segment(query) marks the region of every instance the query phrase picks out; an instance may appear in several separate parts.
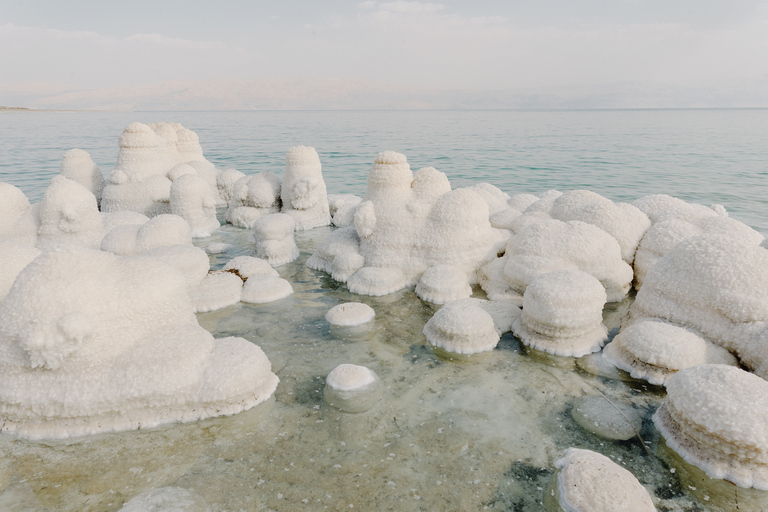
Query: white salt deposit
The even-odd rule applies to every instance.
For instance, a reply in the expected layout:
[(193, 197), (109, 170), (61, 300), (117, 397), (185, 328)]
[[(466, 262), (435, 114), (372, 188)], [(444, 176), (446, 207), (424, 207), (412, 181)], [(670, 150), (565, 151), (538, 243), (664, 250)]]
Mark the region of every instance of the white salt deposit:
[[(349, 291), (362, 295), (381, 296), (396, 292), (409, 284), (407, 277), (403, 271), (398, 268), (388, 267), (364, 267), (357, 271), (348, 279), (347, 284)], [(351, 263), (356, 264), (357, 262), (354, 258)]]
[(460, 268), (450, 265), (436, 265), (429, 268), (424, 272), (415, 289), (417, 295), (423, 300), (437, 304), (444, 304), (451, 301), (465, 298), (469, 298), (472, 294), (472, 290), (466, 273)]
[(256, 258), (251, 256), (238, 256), (227, 262), (221, 270), (233, 272), (244, 280), (254, 276), (262, 275), (278, 277), (278, 273), (267, 261), (260, 258)]
[(39, 256), (21, 272), (0, 308), (0, 390), (1, 431), (32, 439), (62, 438), (95, 433), (143, 428), (176, 421), (191, 421), (211, 416), (233, 414), (265, 401), (274, 391), (278, 381), (264, 353), (254, 344), (240, 338), (215, 339), (195, 322), (184, 277), (172, 268), (147, 258), (118, 257), (108, 253), (70, 246)]
[(9, 236), (13, 234), (17, 223), (30, 208), (30, 204), (25, 194), (18, 188), (10, 184), (4, 182), (0, 182), (0, 236)]
[(328, 194), (327, 198), (329, 206), (329, 212), (332, 218), (332, 225), (339, 227), (344, 227), (353, 223), (355, 210), (362, 200), (360, 197), (350, 194)]
[(124, 504), (120, 511), (123, 512), (208, 512), (209, 510), (205, 502), (200, 496), (180, 487), (163, 487), (140, 494)]
[(100, 169), (93, 161), (89, 153), (79, 149), (73, 149), (64, 153), (61, 163), (60, 170), (60, 174), (82, 185), (95, 195), (96, 200), (100, 203), (103, 189), (105, 185), (105, 181), (102, 173)]
[(222, 254), (233, 250), (236, 247), (232, 244), (217, 242), (207, 245), (204, 249), (206, 253), (210, 255), (217, 254)]
[(667, 444), (687, 461), (701, 469), (712, 478), (728, 480), (741, 487), (768, 490), (768, 436), (765, 431), (768, 426), (768, 382), (752, 374), (732, 366), (705, 364), (682, 370), (671, 376), (666, 383), (667, 397), (653, 417), (654, 424), (666, 440)]
[(697, 204), (689, 203), (678, 198), (663, 194), (656, 194), (642, 197), (634, 201), (632, 205), (639, 209), (648, 216), (653, 224), (665, 218), (679, 218), (692, 219), (704, 217), (727, 216), (727, 214), (722, 206), (718, 208), (709, 208), (705, 206)]
[(656, 509), (648, 492), (632, 473), (603, 455), (588, 450), (569, 448), (561, 459), (555, 461), (555, 467), (559, 469), (552, 490), (556, 492), (557, 503), (563, 512), (655, 512)]
[(296, 146), (289, 149), (285, 157), (286, 169), (281, 188), (282, 212), (294, 218), (296, 230), (305, 230), (331, 224), (331, 218), (325, 184), (323, 180), (319, 156), (314, 148), (306, 146)]
[(199, 313), (207, 312), (217, 310), (240, 302), (244, 289), (243, 280), (238, 276), (229, 272), (212, 272), (196, 285), (190, 288), (189, 295), (194, 307), (194, 312)]
[(242, 288), (242, 295), (240, 300), (247, 303), (260, 304), (274, 302), (290, 296), (293, 292), (292, 284), (286, 280), (279, 277), (267, 275), (258, 275), (248, 278)]
[(345, 412), (357, 413), (366, 411), (379, 399), (380, 380), (375, 372), (366, 367), (352, 364), (341, 364), (332, 370), (327, 376), (324, 391), (325, 402)]
[(252, 239), (256, 256), (267, 261), (274, 267), (281, 266), (291, 262), (298, 258), (300, 251), (294, 240), (295, 221), (293, 216), (276, 212), (259, 218), (252, 225)]
[(341, 326), (355, 326), (365, 324), (372, 321), (375, 316), (375, 310), (366, 304), (355, 302), (345, 303), (335, 306), (329, 310), (325, 317), (326, 321), (332, 325)]
[(280, 195), (282, 179), (270, 171), (264, 171), (257, 174), (244, 176), (234, 183), (228, 207), (225, 213), (225, 220), (235, 226), (250, 229), (255, 221), (263, 216), (280, 212), (281, 204)]
[(513, 321), (512, 331), (523, 343), (537, 350), (561, 356), (580, 357), (589, 353), (599, 351), (608, 337), (608, 330), (602, 322), (602, 313), (606, 298), (605, 291), (599, 281), (587, 273), (576, 270), (559, 270), (540, 275), (531, 282), (524, 294), (522, 315)]
[(225, 169), (220, 172), (217, 177), (217, 188), (220, 196), (223, 202), (228, 205), (232, 198), (234, 192), (235, 184), (241, 178), (245, 177), (245, 174), (235, 169), (229, 168), (230, 169)]
[(478, 303), (473, 301), (461, 300), (447, 303), (428, 321), (424, 327), (423, 332), (430, 344), (447, 352), (452, 353), (467, 355), (493, 350), (499, 342), (501, 331), (496, 325), (492, 316), (481, 307)]
[(207, 237), (220, 226), (216, 213), (217, 196), (205, 180), (196, 174), (187, 174), (174, 179), (170, 191), (170, 206), (172, 214), (180, 216), (190, 225), (192, 237), (196, 238)]
[(38, 210), (39, 225), (38, 232), (38, 246), (42, 248), (54, 246), (61, 243), (80, 245), (91, 248), (98, 248), (102, 239), (104, 228), (102, 217), (95, 197), (89, 190), (82, 185), (61, 175), (56, 175), (52, 180), (44, 195)]
[(643, 414), (626, 403), (609, 400), (602, 396), (589, 395), (576, 399), (573, 404), (571, 415), (575, 422), (585, 430), (605, 439), (616, 440), (628, 440), (639, 434), (642, 428)]
[(174, 245), (192, 245), (191, 229), (188, 223), (182, 218), (176, 215), (163, 214), (155, 217), (141, 225), (121, 225), (112, 229), (102, 238), (100, 246), (102, 250), (121, 255), (127, 255), (138, 254), (153, 248)]
[(10, 289), (16, 277), (23, 268), (34, 259), (41, 254), (41, 251), (31, 245), (10, 241), (3, 241), (0, 239), (0, 271), (0, 303), (2, 301)]

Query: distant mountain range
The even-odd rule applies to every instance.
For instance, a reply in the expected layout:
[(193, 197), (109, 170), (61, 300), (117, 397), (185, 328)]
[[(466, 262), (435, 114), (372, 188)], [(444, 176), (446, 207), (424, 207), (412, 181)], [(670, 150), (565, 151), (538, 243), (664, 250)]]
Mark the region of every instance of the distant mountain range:
[(745, 108), (768, 107), (768, 79), (747, 81), (728, 81), (690, 86), (629, 82), (598, 86), (556, 87), (521, 91), (499, 90), (478, 91), (420, 88), (381, 82), (333, 78), (274, 78), (258, 80), (175, 81), (144, 85), (106, 88), (84, 88), (66, 84), (39, 82), (0, 84), (0, 105), (8, 107), (25, 107), (35, 109), (145, 111), (170, 110), (351, 110), (374, 109), (598, 109), (627, 108)]

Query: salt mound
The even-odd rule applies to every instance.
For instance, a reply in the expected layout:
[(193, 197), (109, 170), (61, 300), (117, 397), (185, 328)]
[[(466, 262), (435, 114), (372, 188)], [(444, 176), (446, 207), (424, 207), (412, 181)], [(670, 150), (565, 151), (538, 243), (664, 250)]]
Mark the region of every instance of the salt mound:
[(728, 351), (712, 343), (681, 327), (651, 319), (642, 319), (622, 329), (604, 351), (605, 360), (630, 373), (632, 377), (647, 380), (650, 384), (663, 385), (668, 378), (677, 371), (700, 364), (724, 364), (737, 366), (738, 362)]
[(272, 172), (265, 171), (254, 175), (248, 175), (241, 178), (234, 183), (228, 207), (225, 213), (225, 220), (236, 226), (250, 229), (255, 221), (261, 217), (270, 214), (279, 213), (281, 206), (280, 193), (282, 180)]
[(653, 417), (654, 423), (666, 440), (667, 444), (687, 461), (706, 472), (711, 478), (728, 480), (741, 487), (768, 490), (768, 382), (752, 374), (731, 366), (706, 364), (682, 370), (666, 379), (667, 397)]
[(602, 321), (602, 313), (606, 295), (601, 283), (589, 274), (576, 270), (561, 270), (540, 275), (531, 282), (524, 294), (522, 315), (513, 322), (512, 331), (523, 343), (537, 350), (561, 356), (580, 357), (589, 353), (599, 351), (608, 337), (608, 332)]
[(51, 180), (51, 184), (46, 190), (37, 213), (39, 220), (38, 236), (37, 245), (42, 248), (51, 247), (61, 243), (80, 245), (91, 248), (98, 248), (102, 239), (104, 228), (103, 220), (95, 197), (90, 191), (80, 184), (61, 175), (57, 175)]
[(266, 400), (274, 391), (278, 381), (264, 353), (254, 344), (238, 337), (215, 340), (195, 321), (184, 277), (172, 268), (148, 258), (120, 257), (104, 252), (71, 246), (41, 255), (23, 269), (0, 308), (0, 402), (1, 430), (28, 439), (49, 439), (149, 427), (176, 421), (191, 421), (211, 416), (234, 414)]
[(348, 364), (341, 364), (332, 370), (326, 378), (326, 384), (324, 390), (324, 399), (331, 405), (343, 411), (354, 413), (363, 412), (369, 409), (378, 398), (378, 391), (380, 387), (380, 381), (375, 372), (363, 366)]
[(706, 217), (727, 216), (724, 211), (717, 208), (708, 208), (702, 205), (690, 203), (675, 197), (663, 194), (647, 195), (631, 203), (648, 216), (653, 224), (665, 218), (681, 218), (690, 219)]
[(228, 272), (211, 272), (202, 281), (190, 288), (189, 295), (194, 307), (194, 312), (199, 313), (213, 311), (235, 304), (241, 301), (244, 288), (243, 282), (238, 276)]
[[(655, 508), (648, 492), (631, 473), (605, 456), (588, 450), (569, 448), (563, 457), (555, 462), (555, 467), (559, 469), (553, 482), (552, 491), (556, 492), (555, 501), (563, 511), (570, 512), (656, 512)], [(548, 507), (548, 510), (556, 510)]]
[(249, 256), (238, 256), (227, 262), (221, 269), (225, 271), (229, 271), (234, 273), (244, 280), (248, 279), (253, 276), (262, 275), (278, 277), (278, 272), (265, 260)]
[(496, 325), (492, 316), (479, 305), (480, 301), (460, 300), (447, 303), (427, 322), (422, 331), (431, 345), (451, 353), (467, 355), (493, 350), (499, 342), (501, 330)]
[(245, 177), (245, 174), (235, 169), (225, 169), (220, 172), (217, 177), (217, 188), (221, 197), (223, 202), (228, 205), (233, 195), (235, 184), (241, 178)]
[(240, 301), (248, 303), (259, 304), (273, 302), (287, 297), (293, 293), (293, 289), (291, 283), (284, 279), (275, 276), (265, 275), (260, 275), (248, 278), (243, 286)]
[(196, 238), (207, 237), (220, 226), (216, 213), (216, 196), (206, 181), (196, 174), (187, 174), (174, 179), (170, 191), (170, 205), (172, 214), (180, 216), (190, 224), (192, 237)]
[(274, 267), (281, 266), (291, 262), (298, 258), (300, 251), (294, 240), (295, 221), (293, 217), (287, 214), (275, 213), (258, 218), (252, 225), (253, 234), (251, 238), (256, 256), (267, 261)]
[(329, 211), (332, 218), (332, 225), (339, 227), (344, 227), (353, 223), (355, 210), (362, 200), (360, 197), (350, 194), (328, 194)]
[(0, 241), (0, 268), (0, 303), (9, 291), (17, 275), (33, 260), (42, 252), (33, 246), (21, 243), (10, 241)]
[(101, 239), (100, 249), (119, 255), (130, 255), (139, 254), (153, 248), (174, 245), (192, 245), (191, 228), (185, 220), (177, 215), (163, 214), (155, 217), (141, 225), (130, 224), (117, 226), (111, 230)]
[(286, 169), (281, 188), (282, 212), (294, 218), (296, 230), (305, 230), (320, 226), (330, 225), (331, 219), (326, 189), (322, 176), (321, 165), (318, 154), (314, 148), (306, 146), (297, 146), (289, 149), (285, 157)]
[(12, 235), (15, 230), (16, 225), (30, 208), (30, 204), (25, 194), (18, 188), (10, 184), (4, 182), (0, 182), (0, 236), (7, 236)]
[(375, 311), (369, 306), (362, 303), (354, 302), (340, 304), (330, 309), (326, 314), (325, 318), (328, 323), (338, 326), (355, 326), (364, 324), (372, 321), (375, 316)]
[(105, 185), (105, 181), (102, 173), (100, 169), (92, 160), (90, 154), (85, 151), (78, 149), (73, 149), (64, 153), (61, 163), (60, 170), (60, 174), (82, 185), (87, 189), (95, 196), (96, 200), (100, 203), (103, 189)]
[(416, 287), (416, 294), (423, 300), (437, 304), (444, 304), (451, 301), (465, 298), (469, 298), (472, 294), (472, 289), (468, 281), (466, 273), (457, 267), (450, 265), (436, 265), (426, 270), (423, 274)]

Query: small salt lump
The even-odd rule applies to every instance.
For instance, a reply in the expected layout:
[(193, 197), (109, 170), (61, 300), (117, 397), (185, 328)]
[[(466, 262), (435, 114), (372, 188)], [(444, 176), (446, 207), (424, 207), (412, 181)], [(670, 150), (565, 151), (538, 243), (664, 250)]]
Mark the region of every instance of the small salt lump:
[(531, 282), (524, 294), (522, 315), (513, 321), (512, 332), (526, 345), (538, 350), (561, 356), (580, 357), (589, 353), (599, 351), (608, 337), (608, 330), (602, 322), (602, 312), (606, 299), (605, 291), (599, 280), (588, 274), (577, 270), (560, 270), (540, 275)]
[(261, 217), (254, 222), (252, 227), (253, 231), (252, 238), (255, 252), (258, 257), (266, 260), (274, 267), (284, 265), (297, 259), (300, 253), (294, 239), (295, 220), (291, 215), (276, 213)]
[(369, 306), (365, 304), (357, 302), (340, 304), (330, 309), (325, 316), (326, 321), (332, 325), (341, 326), (356, 326), (367, 323), (373, 320), (375, 316), (375, 311)]
[(324, 390), (324, 397), (327, 403), (345, 412), (356, 413), (367, 411), (379, 397), (380, 380), (375, 372), (366, 367), (352, 364), (341, 364), (332, 370), (326, 378), (326, 384)]
[(441, 349), (449, 353), (468, 355), (494, 350), (500, 339), (500, 330), (496, 325), (492, 316), (475, 302), (464, 300), (449, 302), (439, 310), (435, 314), (425, 325), (423, 332), (431, 345), (437, 349)]
[(653, 422), (666, 441), (667, 445), (687, 461), (701, 469), (711, 478), (728, 480), (740, 487), (768, 490), (768, 382), (755, 375), (733, 366), (705, 364), (681, 370), (666, 380), (667, 397), (653, 417)]
[(648, 492), (630, 472), (602, 455), (588, 450), (569, 448), (561, 459), (556, 461), (555, 465), (558, 470), (546, 495), (548, 512), (656, 512), (655, 508)]
[(431, 266), (424, 272), (415, 289), (417, 295), (423, 300), (437, 304), (444, 304), (451, 301), (471, 297), (472, 291), (466, 272), (459, 268), (452, 265), (444, 264)]
[(647, 380), (650, 384), (663, 385), (668, 377), (679, 370), (700, 364), (711, 363), (737, 366), (737, 359), (726, 350), (681, 327), (653, 319), (642, 319), (622, 329), (610, 344), (605, 347), (604, 355), (607, 360), (619, 368), (630, 373), (632, 377)]
[(585, 430), (605, 439), (614, 440), (627, 440), (635, 436), (642, 426), (643, 416), (641, 412), (633, 408), (628, 404), (612, 402), (601, 396), (585, 396), (575, 400), (571, 411), (571, 415), (575, 422)]
[(277, 276), (263, 275), (249, 278), (242, 287), (242, 294), (240, 300), (247, 303), (258, 304), (273, 302), (287, 297), (293, 293), (293, 289), (290, 282)]
[(260, 258), (256, 258), (251, 256), (238, 256), (227, 262), (221, 269), (235, 274), (242, 279), (246, 280), (253, 276), (259, 275), (279, 277), (278, 273), (267, 261)]

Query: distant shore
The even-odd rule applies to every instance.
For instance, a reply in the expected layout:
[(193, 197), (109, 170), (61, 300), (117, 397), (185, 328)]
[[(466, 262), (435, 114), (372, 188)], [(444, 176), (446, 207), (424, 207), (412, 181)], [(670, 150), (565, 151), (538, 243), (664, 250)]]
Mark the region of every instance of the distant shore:
[(62, 109), (35, 109), (24, 107), (14, 107), (0, 106), (0, 113), (32, 113), (55, 112), (70, 112), (91, 111), (93, 110)]

